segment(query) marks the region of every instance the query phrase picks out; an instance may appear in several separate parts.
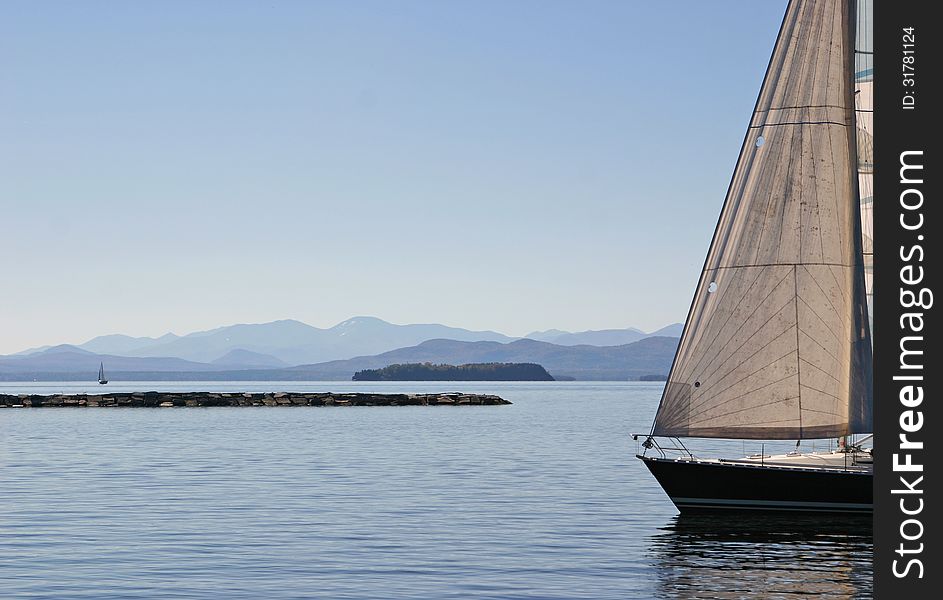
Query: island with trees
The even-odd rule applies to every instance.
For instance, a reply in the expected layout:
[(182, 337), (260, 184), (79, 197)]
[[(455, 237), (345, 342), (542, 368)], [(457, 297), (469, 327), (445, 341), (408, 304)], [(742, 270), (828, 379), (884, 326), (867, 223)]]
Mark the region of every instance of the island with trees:
[(646, 382), (660, 382), (668, 380), (668, 376), (664, 374), (649, 374), (647, 375), (643, 375), (638, 378), (639, 381)]
[(533, 363), (480, 363), (456, 365), (444, 364), (426, 363), (393, 364), (383, 368), (357, 371), (351, 378), (355, 381), (552, 381), (556, 380), (541, 365)]

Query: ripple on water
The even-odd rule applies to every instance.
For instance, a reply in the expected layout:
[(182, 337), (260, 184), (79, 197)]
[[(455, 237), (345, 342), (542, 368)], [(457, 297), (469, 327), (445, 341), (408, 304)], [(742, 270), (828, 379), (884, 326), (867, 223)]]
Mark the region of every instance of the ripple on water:
[[(463, 390), (500, 394), (515, 405), (492, 407), (125, 409), (0, 410), (0, 481), (5, 505), (0, 518), (0, 597), (61, 598), (548, 598), (608, 598), (870, 596), (872, 548), (870, 523), (834, 520), (681, 518), (634, 454), (629, 432), (647, 430), (660, 392), (658, 383), (460, 384)], [(437, 384), (293, 384), (298, 391), (441, 391)], [(273, 383), (229, 385), (215, 382), (200, 389), (266, 391)], [(138, 389), (187, 389), (192, 383), (139, 384)]]

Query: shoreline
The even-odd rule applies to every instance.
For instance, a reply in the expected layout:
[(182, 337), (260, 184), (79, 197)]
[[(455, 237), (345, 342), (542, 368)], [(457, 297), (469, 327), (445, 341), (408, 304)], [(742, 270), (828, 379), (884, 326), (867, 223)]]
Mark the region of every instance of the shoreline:
[(99, 407), (158, 408), (191, 407), (300, 406), (435, 406), (508, 405), (512, 403), (496, 395), (454, 392), (446, 393), (411, 394), (303, 392), (167, 392), (148, 391), (94, 394), (58, 394), (46, 395), (24, 394), (0, 394), (0, 408), (90, 408)]

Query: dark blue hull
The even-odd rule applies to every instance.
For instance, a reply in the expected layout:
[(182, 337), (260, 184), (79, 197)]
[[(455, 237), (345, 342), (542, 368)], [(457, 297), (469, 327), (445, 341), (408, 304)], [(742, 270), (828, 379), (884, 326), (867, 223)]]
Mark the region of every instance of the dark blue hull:
[(710, 511), (783, 511), (869, 513), (873, 511), (873, 473), (854, 470), (799, 468), (651, 457), (639, 456), (679, 510), (683, 513)]

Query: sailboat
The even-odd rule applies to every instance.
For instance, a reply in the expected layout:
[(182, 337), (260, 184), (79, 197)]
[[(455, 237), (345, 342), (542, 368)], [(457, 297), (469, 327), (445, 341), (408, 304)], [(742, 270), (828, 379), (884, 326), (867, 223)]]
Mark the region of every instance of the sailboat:
[[(700, 277), (671, 370), (649, 433), (643, 436), (641, 458), (681, 513), (709, 510), (748, 510), (872, 512), (873, 464), (867, 438), (853, 437), (872, 433), (872, 345), (871, 341), (872, 253), (872, 103), (871, 0), (790, 0)], [(684, 440), (689, 438), (796, 441), (796, 451), (775, 455), (760, 454), (733, 459), (696, 457)], [(798, 452), (801, 441), (835, 439), (838, 446), (827, 451)]]
[(101, 386), (108, 383), (108, 381), (105, 377), (103, 367), (103, 363), (104, 362), (100, 363), (100, 367), (98, 377), (98, 382)]

